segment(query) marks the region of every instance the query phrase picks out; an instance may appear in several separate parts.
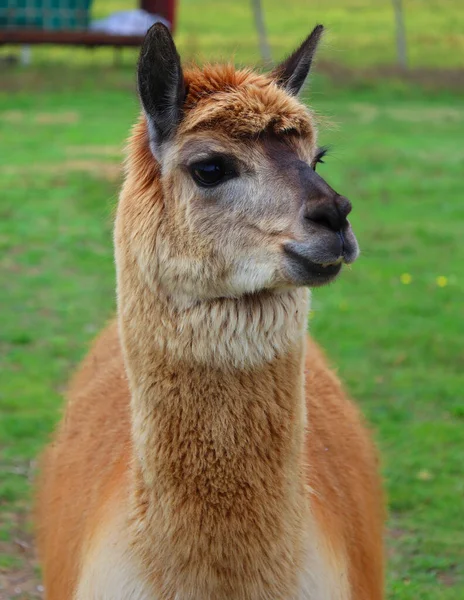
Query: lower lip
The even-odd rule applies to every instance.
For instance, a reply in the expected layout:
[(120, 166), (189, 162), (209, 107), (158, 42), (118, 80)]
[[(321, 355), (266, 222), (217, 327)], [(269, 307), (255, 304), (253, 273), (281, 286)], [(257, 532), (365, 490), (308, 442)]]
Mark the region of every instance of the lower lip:
[(312, 278), (323, 281), (334, 277), (340, 272), (342, 265), (341, 261), (334, 264), (330, 264), (325, 267), (306, 258), (300, 254), (288, 249), (285, 249), (286, 253), (296, 262), (304, 268), (305, 270)]

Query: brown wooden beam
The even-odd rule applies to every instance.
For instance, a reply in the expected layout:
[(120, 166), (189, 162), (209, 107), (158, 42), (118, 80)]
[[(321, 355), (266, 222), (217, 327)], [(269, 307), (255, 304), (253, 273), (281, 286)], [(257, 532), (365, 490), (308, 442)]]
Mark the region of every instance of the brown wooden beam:
[(2, 29), (0, 32), (0, 45), (5, 44), (51, 44), (66, 45), (89, 46), (140, 46), (143, 40), (143, 36), (112, 35), (94, 31), (83, 31), (61, 30), (53, 31), (49, 30), (19, 29)]

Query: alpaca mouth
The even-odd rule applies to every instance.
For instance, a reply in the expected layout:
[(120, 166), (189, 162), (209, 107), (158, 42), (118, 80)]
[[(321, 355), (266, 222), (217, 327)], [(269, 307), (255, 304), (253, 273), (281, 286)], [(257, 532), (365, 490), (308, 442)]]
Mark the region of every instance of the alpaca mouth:
[(284, 249), (286, 256), (286, 271), (292, 282), (298, 285), (311, 286), (317, 287), (326, 284), (335, 279), (340, 272), (344, 261), (343, 256), (339, 256), (335, 261), (328, 263), (319, 263), (315, 262), (304, 255), (287, 246)]

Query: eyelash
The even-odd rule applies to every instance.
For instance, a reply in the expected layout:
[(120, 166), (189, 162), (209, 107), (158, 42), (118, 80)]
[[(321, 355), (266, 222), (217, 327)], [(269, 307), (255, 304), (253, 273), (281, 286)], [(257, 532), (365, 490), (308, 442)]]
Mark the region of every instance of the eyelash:
[(318, 163), (324, 164), (326, 162), (322, 160), (328, 153), (329, 149), (326, 147), (322, 147), (320, 148), (319, 148), (315, 157), (312, 164), (312, 168), (315, 170)]

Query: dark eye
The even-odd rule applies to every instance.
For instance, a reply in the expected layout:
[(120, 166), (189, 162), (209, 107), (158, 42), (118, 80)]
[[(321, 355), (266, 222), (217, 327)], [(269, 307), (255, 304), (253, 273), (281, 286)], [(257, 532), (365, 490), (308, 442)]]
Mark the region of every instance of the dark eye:
[(190, 168), (190, 172), (195, 182), (202, 187), (212, 187), (219, 184), (224, 181), (231, 178), (236, 175), (236, 173), (232, 166), (227, 164), (228, 163), (221, 158), (217, 158), (213, 159), (207, 160), (193, 164)]
[(317, 151), (316, 155), (311, 166), (315, 170), (318, 163), (320, 163), (324, 164), (325, 161), (321, 159), (323, 159), (325, 155), (326, 156), (328, 152), (328, 148), (326, 147), (322, 147), (317, 150)]

